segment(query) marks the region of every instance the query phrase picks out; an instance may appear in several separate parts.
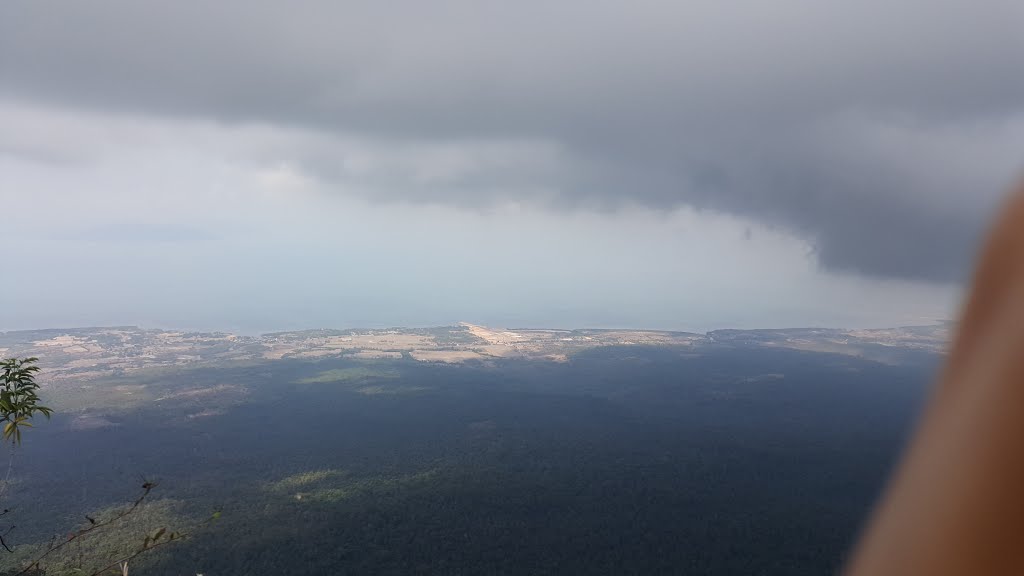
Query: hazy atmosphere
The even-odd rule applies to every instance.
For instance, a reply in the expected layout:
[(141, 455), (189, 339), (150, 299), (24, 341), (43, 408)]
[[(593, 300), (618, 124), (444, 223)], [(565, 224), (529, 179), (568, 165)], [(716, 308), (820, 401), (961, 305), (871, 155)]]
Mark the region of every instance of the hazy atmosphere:
[(1024, 192), (1009, 194), (1024, 173), (1024, 1), (478, 0), (397, 1), (0, 0), (0, 576), (658, 575), (963, 576), (1019, 573), (1024, 496), (1023, 306)]
[(1023, 6), (1018, 2), (855, 2), (840, 6), (807, 0), (679, 3), (642, 0), (623, 9), (609, 2), (218, 2), (11, 2), (0, 7), (0, 194), (8, 213), (0, 232), (6, 258), (33, 261), (33, 280), (0, 285), (0, 330), (118, 324), (254, 332), (327, 326), (447, 325), (460, 320), (506, 326), (636, 327), (698, 330), (743, 326), (885, 326), (927, 323), (953, 317), (976, 240), (991, 210), (1016, 175), (1024, 143)]

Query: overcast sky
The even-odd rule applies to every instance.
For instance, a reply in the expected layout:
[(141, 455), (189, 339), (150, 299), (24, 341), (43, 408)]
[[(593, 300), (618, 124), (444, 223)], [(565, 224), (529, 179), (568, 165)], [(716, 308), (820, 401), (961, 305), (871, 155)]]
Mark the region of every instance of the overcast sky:
[(0, 329), (123, 324), (252, 332), (290, 328), (449, 324), (462, 320), (505, 326), (632, 327), (702, 330), (718, 327), (877, 326), (924, 323), (953, 316), (983, 226), (1020, 169), (1024, 155), (1024, 4), (1018, 0), (704, 1), (498, 0), (318, 2), (102, 0), (0, 3), (0, 245), (5, 263), (0, 284)]

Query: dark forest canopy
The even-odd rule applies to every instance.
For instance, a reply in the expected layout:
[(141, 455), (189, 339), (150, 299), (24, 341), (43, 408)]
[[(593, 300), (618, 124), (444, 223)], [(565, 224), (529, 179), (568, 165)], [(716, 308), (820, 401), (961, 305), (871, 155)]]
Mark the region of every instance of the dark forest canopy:
[[(220, 522), (193, 539), (140, 559), (134, 574), (284, 574), (821, 574), (836, 570), (912, 421), (936, 356), (908, 352), (902, 361), (884, 364), (849, 356), (729, 344), (692, 354), (680, 349), (632, 346), (585, 350), (565, 362), (511, 360), (448, 366), (401, 359), (276, 360), (243, 365), (141, 372), (79, 387), (53, 387), (54, 421), (27, 436), (11, 497), (13, 514), (46, 521), (25, 523), (15, 543), (23, 550), (44, 544), (55, 533), (81, 522), (84, 514), (122, 504), (141, 474), (159, 479), (161, 489), (133, 529), (142, 531), (150, 523), (189, 523), (218, 508), (225, 512)], [(79, 549), (46, 574), (69, 574), (90, 550)], [(120, 531), (93, 545), (116, 550)], [(102, 410), (113, 397), (123, 398), (122, 409)]]

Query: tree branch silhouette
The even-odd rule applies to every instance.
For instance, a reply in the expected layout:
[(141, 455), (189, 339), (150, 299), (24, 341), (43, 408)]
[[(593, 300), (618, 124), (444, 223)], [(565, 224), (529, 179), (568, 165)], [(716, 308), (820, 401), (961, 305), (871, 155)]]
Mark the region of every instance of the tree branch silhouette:
[(40, 562), (53, 553), (59, 550), (70, 543), (106, 526), (110, 525), (128, 516), (136, 511), (157, 485), (151, 482), (145, 482), (142, 486), (143, 493), (133, 502), (129, 508), (105, 521), (99, 522), (94, 522), (88, 527), (71, 534), (68, 538), (62, 541), (49, 549), (30, 563), (22, 570), (15, 575), (22, 576), (31, 570), (39, 567)]

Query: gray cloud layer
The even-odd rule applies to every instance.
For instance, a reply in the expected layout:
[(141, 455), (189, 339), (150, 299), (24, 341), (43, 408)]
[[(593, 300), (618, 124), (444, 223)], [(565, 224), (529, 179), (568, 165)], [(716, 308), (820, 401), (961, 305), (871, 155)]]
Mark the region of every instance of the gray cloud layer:
[(752, 217), (811, 238), (823, 266), (872, 275), (944, 281), (960, 280), (978, 232), (995, 201), (1018, 169), (1024, 144), (1024, 75), (1019, 74), (1024, 45), (1024, 6), (1018, 1), (949, 2), (929, 0), (825, 2), (818, 0), (668, 2), (450, 0), (435, 2), (171, 2), (127, 1), (5, 3), (0, 9), (0, 97), (133, 113), (295, 126), (324, 133), (324, 140), (357, 138), (414, 154), (426, 146), (432, 167), (412, 178), (391, 178), (386, 170), (364, 171), (343, 145), (300, 146), (287, 152), (291, 160), (319, 178), (341, 182), (361, 173), (359, 189), (378, 198), (476, 205), (523, 199), (559, 206), (611, 209), (624, 204), (669, 207), (685, 204)]

